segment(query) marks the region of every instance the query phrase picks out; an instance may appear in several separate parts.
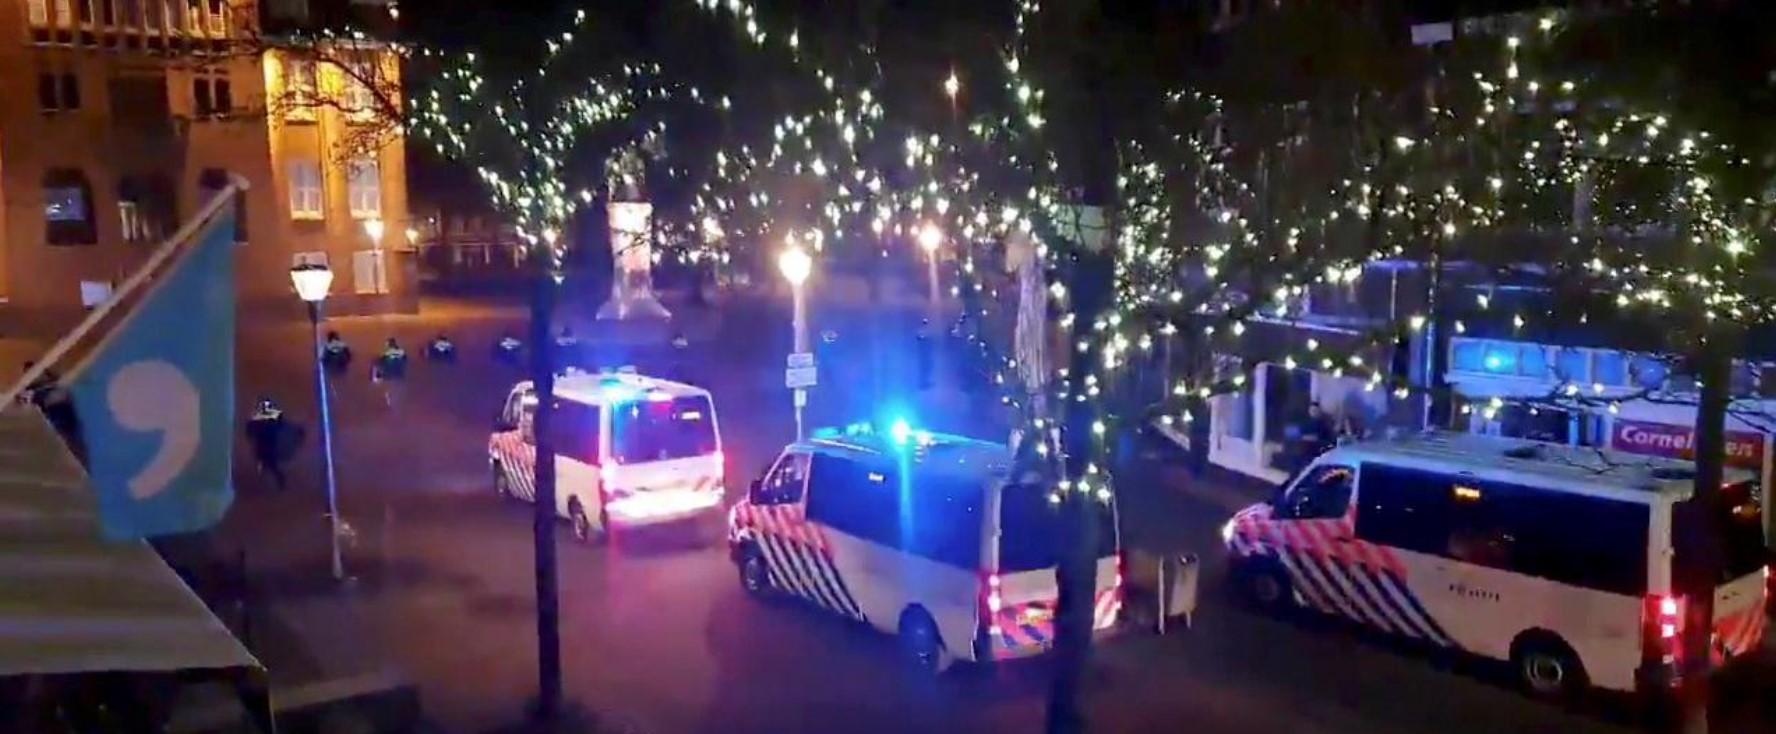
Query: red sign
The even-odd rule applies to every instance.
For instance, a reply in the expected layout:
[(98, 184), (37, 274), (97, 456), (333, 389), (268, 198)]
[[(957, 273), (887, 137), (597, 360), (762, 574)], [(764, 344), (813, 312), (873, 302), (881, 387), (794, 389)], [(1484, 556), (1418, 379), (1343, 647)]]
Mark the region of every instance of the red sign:
[[(1624, 452), (1690, 460), (1694, 458), (1694, 427), (1619, 419), (1614, 421), (1611, 439), (1612, 447)], [(1726, 435), (1726, 462), (1729, 466), (1762, 472), (1765, 436), (1761, 433), (1728, 431)]]

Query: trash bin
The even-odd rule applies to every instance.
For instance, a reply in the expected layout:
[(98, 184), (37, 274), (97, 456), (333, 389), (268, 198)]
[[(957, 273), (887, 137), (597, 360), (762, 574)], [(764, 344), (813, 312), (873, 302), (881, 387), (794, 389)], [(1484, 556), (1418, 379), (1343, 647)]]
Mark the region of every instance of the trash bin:
[(1194, 611), (1197, 605), (1201, 564), (1196, 554), (1186, 554), (1179, 556), (1169, 556), (1161, 559), (1159, 581), (1156, 632), (1165, 634), (1170, 621), (1181, 619), (1187, 628), (1192, 626)]

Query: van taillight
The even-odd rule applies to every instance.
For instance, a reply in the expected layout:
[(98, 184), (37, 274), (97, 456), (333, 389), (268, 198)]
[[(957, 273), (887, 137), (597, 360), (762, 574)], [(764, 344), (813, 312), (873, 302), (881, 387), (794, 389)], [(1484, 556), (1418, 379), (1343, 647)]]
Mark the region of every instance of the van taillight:
[(979, 601), (980, 605), (979, 614), (983, 626), (988, 634), (995, 637), (999, 635), (1001, 630), (997, 623), (997, 614), (1003, 606), (1003, 602), (1000, 592), (1001, 579), (997, 573), (985, 573), (982, 577)]
[(1645, 648), (1643, 655), (1645, 662), (1658, 666), (1674, 667), (1679, 659), (1680, 647), (1680, 637), (1683, 627), (1684, 602), (1679, 598), (1653, 594), (1647, 598), (1643, 615)]

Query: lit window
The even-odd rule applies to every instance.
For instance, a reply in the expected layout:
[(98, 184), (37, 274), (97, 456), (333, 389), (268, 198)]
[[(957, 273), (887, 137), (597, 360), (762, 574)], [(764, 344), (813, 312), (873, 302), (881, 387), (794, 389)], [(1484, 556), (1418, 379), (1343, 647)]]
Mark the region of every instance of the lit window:
[(323, 190), (321, 169), (317, 160), (291, 160), (288, 165), (289, 204), (291, 219), (317, 220), (323, 218)]
[(49, 24), (47, 0), (29, 0), (28, 5), (28, 18), (29, 22), (32, 26), (41, 27)]
[(373, 158), (363, 158), (352, 162), (349, 169), (349, 203), (351, 216), (356, 219), (369, 219), (381, 217), (381, 196), (379, 163)]
[(291, 58), (286, 61), (286, 118), (312, 120), (314, 116), (314, 107), (317, 102), (317, 85), (314, 61), (306, 59)]
[(373, 115), (379, 107), (370, 84), (375, 83), (377, 69), (373, 63), (363, 60), (355, 60), (343, 69), (344, 83), (344, 106), (347, 112), (356, 117), (362, 117)]
[(91, 213), (91, 190), (85, 176), (77, 169), (50, 169), (43, 178), (45, 237), (48, 243), (57, 245), (96, 244), (96, 233)]

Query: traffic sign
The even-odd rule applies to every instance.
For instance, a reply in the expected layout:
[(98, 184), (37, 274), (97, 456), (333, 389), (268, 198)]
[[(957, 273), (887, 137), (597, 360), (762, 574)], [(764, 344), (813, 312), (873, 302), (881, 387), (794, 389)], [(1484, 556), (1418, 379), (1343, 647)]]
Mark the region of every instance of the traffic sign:
[(787, 368), (793, 369), (804, 368), (813, 368), (815, 364), (814, 354), (809, 352), (802, 352), (798, 353), (792, 353), (787, 356)]
[(812, 387), (817, 384), (817, 368), (812, 366), (792, 367), (785, 370), (785, 381), (786, 387), (793, 389)]

